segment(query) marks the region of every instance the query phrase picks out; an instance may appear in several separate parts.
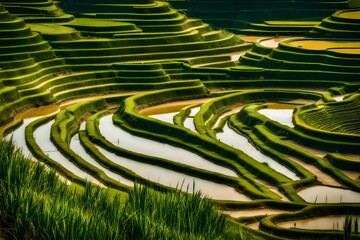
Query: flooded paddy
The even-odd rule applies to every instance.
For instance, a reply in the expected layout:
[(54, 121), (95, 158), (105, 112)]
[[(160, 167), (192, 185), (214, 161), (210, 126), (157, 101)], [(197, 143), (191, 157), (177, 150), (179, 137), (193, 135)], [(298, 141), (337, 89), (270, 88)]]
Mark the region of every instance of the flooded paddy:
[(184, 122), (184, 127), (185, 127), (191, 130), (192, 131), (197, 133), (197, 131), (193, 120), (195, 119), (192, 118), (186, 118)]
[(238, 106), (233, 108), (229, 111), (221, 115), (217, 120), (213, 127), (215, 128), (218, 127), (222, 119), (224, 119), (224, 118), (236, 113), (237, 113), (241, 110), (243, 106), (241, 105), (242, 106)]
[(123, 184), (129, 186), (133, 186), (134, 182), (121, 176), (122, 175), (117, 174), (102, 166), (91, 157), (86, 151), (81, 144), (79, 138), (79, 134), (75, 134), (72, 138), (70, 144), (70, 149), (73, 151), (84, 160), (88, 162), (90, 164), (94, 166), (102, 171), (109, 177), (116, 181), (118, 181)]
[(271, 215), (281, 213), (288, 212), (288, 211), (277, 209), (263, 208), (259, 208), (261, 209), (254, 209), (236, 210), (229, 210), (223, 211), (221, 212), (235, 218), (243, 217), (247, 217), (265, 215)]
[(234, 54), (231, 55), (231, 61), (238, 61), (240, 57), (246, 54), (246, 51), (242, 51), (244, 52), (241, 52)]
[(340, 188), (322, 185), (316, 185), (318, 186), (313, 186), (299, 191), (298, 194), (301, 197), (307, 202), (312, 203), (359, 203), (360, 201), (360, 192), (356, 192), (351, 190)]
[(310, 147), (289, 139), (283, 139), (283, 141), (284, 141), (295, 146), (300, 148), (314, 155), (322, 158), (326, 156), (329, 153), (326, 151), (315, 148)]
[(278, 37), (276, 38), (267, 39), (261, 40), (259, 41), (262, 46), (269, 48), (277, 48), (280, 42), (284, 41), (285, 40), (292, 39), (288, 37)]
[(199, 112), (200, 108), (200, 106), (196, 107), (192, 107), (191, 109), (191, 113), (190, 111), (189, 117), (193, 117)]
[(237, 177), (237, 174), (232, 170), (219, 165), (213, 163), (194, 153), (188, 151), (184, 149), (167, 144), (148, 139), (135, 136), (129, 133), (114, 125), (112, 121), (112, 115), (108, 115), (101, 118), (99, 124), (99, 128), (101, 133), (107, 140), (111, 142), (115, 145), (124, 149), (146, 155), (166, 159), (170, 161), (176, 162), (184, 164), (198, 168), (220, 173), (228, 176)]
[(280, 196), (282, 201), (291, 201), (281, 192), (280, 192), (278, 188), (273, 185), (272, 185), (265, 181), (260, 179), (257, 179), (257, 183), (258, 182), (269, 189), (271, 191), (279, 196)]
[(249, 156), (260, 162), (266, 163), (269, 167), (293, 180), (297, 180), (300, 178), (296, 174), (274, 160), (264, 154), (253, 146), (248, 140), (245, 136), (243, 136), (236, 132), (227, 125), (225, 125), (222, 133), (217, 133), (217, 137), (220, 141), (225, 143), (233, 147), (242, 151)]
[(325, 185), (336, 186), (341, 187), (339, 186), (343, 186), (338, 182), (331, 176), (323, 172), (315, 166), (311, 164), (305, 162), (301, 160), (290, 155), (287, 155), (285, 154), (290, 160), (295, 162), (300, 165), (306, 169), (314, 175), (315, 175), (318, 181)]
[(32, 122), (36, 120), (42, 116), (46, 116), (54, 113), (58, 111), (59, 107), (56, 105), (49, 105), (51, 106), (46, 106), (37, 108), (33, 108), (28, 110), (23, 113), (19, 114), (16, 118), (22, 118), (23, 120), (22, 124), (14, 130), (5, 136), (5, 139), (9, 141), (12, 139), (12, 140), (16, 147), (20, 148), (25, 156), (31, 158), (29, 159), (34, 159), (33, 155), (32, 154), (28, 148), (26, 144), (25, 135), (25, 128)]
[[(279, 226), (285, 228), (294, 228), (305, 229), (312, 230), (310, 229), (319, 230), (343, 230), (344, 223), (345, 221), (346, 215), (330, 215), (326, 216), (318, 217), (307, 219), (290, 221), (277, 224)], [(360, 215), (356, 215), (352, 216), (350, 214), (351, 217), (360, 219)], [(354, 227), (353, 230), (354, 232)]]
[(178, 113), (176, 112), (169, 112), (171, 113), (166, 113), (150, 115), (149, 117), (154, 118), (158, 120), (172, 124), (174, 123), (173, 121), (173, 117)]
[(24, 119), (22, 125), (17, 128), (12, 132), (8, 134), (5, 138), (8, 141), (12, 140), (16, 147), (20, 148), (25, 156), (31, 158), (29, 159), (34, 159), (33, 155), (32, 154), (26, 144), (25, 133), (25, 128), (32, 122), (39, 118), (40, 117), (33, 117), (35, 118), (30, 118)]
[(66, 169), (70, 171), (74, 174), (82, 178), (95, 183), (100, 184), (100, 182), (94, 178), (94, 177), (87, 173), (82, 170), (70, 161), (63, 155), (59, 152), (55, 145), (51, 142), (50, 138), (50, 134), (51, 126), (54, 122), (54, 120), (51, 121), (37, 128), (34, 132), (34, 138), (40, 149), (52, 159), (60, 164)]
[(131, 170), (140, 176), (151, 181), (175, 188), (180, 188), (184, 191), (192, 192), (195, 191), (200, 191), (207, 196), (214, 199), (221, 200), (229, 200), (246, 201), (251, 199), (246, 196), (238, 192), (232, 187), (222, 184), (216, 183), (177, 172), (157, 166), (145, 163), (138, 162), (136, 161), (121, 157), (104, 149), (100, 147), (97, 147), (100, 152), (111, 161)]
[(293, 111), (293, 109), (274, 109), (268, 108), (266, 109), (262, 109), (258, 111), (261, 114), (274, 121), (278, 122), (283, 125), (285, 125), (292, 128), (294, 127), (294, 125), (292, 121)]
[(276, 103), (270, 103), (266, 104), (267, 108), (260, 109), (258, 112), (263, 115), (272, 120), (278, 122), (283, 125), (293, 128), (294, 126), (293, 122), (292, 121), (293, 114), (293, 110), (297, 105), (290, 104)]
[(258, 221), (256, 222), (245, 225), (248, 227), (255, 230), (259, 230), (260, 224), (260, 222)]
[(346, 95), (339, 95), (337, 96), (331, 97), (338, 102), (343, 100)]

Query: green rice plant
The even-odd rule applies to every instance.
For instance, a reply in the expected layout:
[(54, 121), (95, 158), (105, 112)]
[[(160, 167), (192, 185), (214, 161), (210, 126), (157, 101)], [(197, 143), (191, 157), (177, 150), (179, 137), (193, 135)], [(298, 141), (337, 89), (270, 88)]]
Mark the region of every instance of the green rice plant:
[(348, 240), (351, 239), (352, 222), (352, 218), (348, 215), (346, 215), (345, 220), (343, 224), (343, 228), (344, 234), (343, 238), (344, 240)]
[(194, 192), (191, 194), (185, 194), (179, 189), (175, 191), (166, 193), (160, 193), (148, 188), (135, 185), (133, 193), (129, 195), (129, 198), (125, 208), (129, 228), (133, 233), (137, 233), (142, 235), (131, 236), (131, 239), (161, 239), (165, 238), (178, 239), (232, 239), (237, 234), (226, 229), (229, 223), (224, 215), (219, 215), (213, 204), (199, 192)]
[(350, 215), (346, 215), (345, 220), (343, 224), (343, 240), (347, 240), (356, 239), (352, 237), (352, 233), (358, 234), (358, 218), (351, 217)]
[(45, 168), (42, 164), (28, 160), (11, 143), (0, 140), (0, 218), (6, 223), (7, 227), (12, 229), (11, 234), (17, 239), (235, 239), (239, 239), (239, 233), (238, 226), (228, 220), (224, 215), (220, 215), (210, 200), (205, 198), (201, 193), (197, 192), (186, 194), (178, 190), (165, 193), (161, 193), (147, 187), (136, 185), (126, 201), (121, 193), (98, 187), (88, 182), (83, 188), (73, 184), (68, 185), (60, 181), (55, 172)]

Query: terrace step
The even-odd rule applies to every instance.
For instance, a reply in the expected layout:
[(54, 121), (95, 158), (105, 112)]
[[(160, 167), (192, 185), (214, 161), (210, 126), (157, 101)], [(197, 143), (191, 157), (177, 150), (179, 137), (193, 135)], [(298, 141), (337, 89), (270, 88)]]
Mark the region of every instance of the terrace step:
[(180, 16), (180, 13), (174, 9), (170, 9), (169, 11), (164, 13), (148, 14), (127, 13), (123, 13), (117, 12), (109, 13), (103, 12), (105, 13), (89, 13), (81, 14), (78, 16), (83, 17), (90, 17), (100, 19), (129, 19), (129, 22), (131, 22), (130, 18), (131, 19), (138, 20), (163, 20), (172, 19), (176, 18)]
[(25, 58), (27, 59), (22, 59), (11, 61), (0, 62), (0, 69), (3, 71), (10, 69), (21, 68), (21, 67), (30, 66), (35, 64), (35, 60), (32, 58)]
[(12, 53), (13, 54), (27, 52), (30, 50), (35, 52), (44, 50), (51, 49), (51, 48), (50, 44), (46, 41), (41, 41), (36, 43), (25, 45), (10, 46), (0, 47), (0, 49), (1, 55), (6, 54)]
[[(297, 21), (301, 20), (308, 21), (320, 21), (325, 17), (331, 15), (335, 11), (343, 9), (347, 9), (351, 6), (348, 1), (281, 1), (267, 1), (261, 0), (243, 1), (239, 2), (234, 0), (216, 1), (186, 0), (188, 1), (168, 0), (176, 9), (183, 9), (187, 12), (188, 16), (201, 18), (206, 22), (213, 24), (218, 27), (225, 28), (231, 31), (244, 34), (252, 34), (269, 36), (270, 35), (280, 34), (295, 35), (302, 34), (306, 31), (310, 30), (312, 26), (307, 26), (299, 27), (298, 24), (289, 24), (289, 21)], [(280, 27), (263, 23), (271, 20), (288, 22), (287, 26)], [(265, 30), (264, 34), (260, 30)], [(248, 26), (244, 26), (246, 22)]]
[(359, 28), (360, 20), (360, 10), (355, 9), (353, 10), (347, 10), (339, 11), (335, 13), (328, 18), (323, 19), (323, 20), (320, 24), (316, 26), (307, 34), (311, 37), (332, 38), (343, 38), (360, 39), (360, 26)]
[(237, 52), (244, 50), (249, 45), (240, 45), (236, 46), (227, 46), (219, 48), (198, 50), (184, 50), (180, 52), (179, 51), (159, 52), (152, 52), (150, 56), (148, 53), (143, 53), (120, 55), (107, 56), (100, 59), (94, 56), (82, 57), (64, 57), (64, 58), (68, 64), (82, 64), (87, 65), (85, 64), (104, 63), (110, 63), (122, 61), (144, 61), (166, 59), (185, 59), (190, 58), (196, 56), (201, 56), (221, 54)]
[(42, 40), (42, 37), (37, 33), (32, 33), (31, 35), (22, 37), (18, 37), (10, 38), (12, 37), (6, 38), (0, 38), (0, 46), (6, 46), (21, 45), (25, 45), (34, 43), (38, 42)]
[(73, 16), (69, 14), (65, 14), (57, 5), (55, 5), (53, 1), (29, 1), (19, 0), (14, 2), (12, 1), (1, 1), (4, 5), (11, 14), (14, 14), (23, 19), (28, 23), (65, 23), (74, 20)]
[(19, 94), (16, 88), (17, 87), (0, 87), (0, 103), (2, 104), (9, 103), (15, 101), (19, 98)]

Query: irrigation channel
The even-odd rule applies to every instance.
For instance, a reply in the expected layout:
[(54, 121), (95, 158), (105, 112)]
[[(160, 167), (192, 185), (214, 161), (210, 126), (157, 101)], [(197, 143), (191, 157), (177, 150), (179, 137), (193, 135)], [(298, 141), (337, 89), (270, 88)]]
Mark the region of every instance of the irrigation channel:
[[(293, 202), (294, 197), (284, 192), (278, 184), (260, 177), (255, 177), (254, 181), (279, 197), (277, 205), (257, 204), (247, 206), (254, 198), (245, 191), (240, 190), (232, 184), (226, 184), (178, 171), (169, 167), (138, 161), (134, 159), (122, 156), (93, 142), (93, 145), (101, 155), (113, 164), (119, 165), (139, 178), (165, 186), (176, 188), (180, 188), (184, 191), (200, 191), (206, 196), (218, 201), (232, 201), (236, 203), (233, 207), (223, 209), (219, 212), (229, 215), (250, 228), (258, 230), (262, 221), (271, 216), (286, 213), (293, 213), (295, 209), (287, 208), (286, 204)], [(105, 114), (98, 119), (99, 136), (106, 140), (115, 148), (150, 157), (192, 168), (196, 171), (205, 171), (209, 174), (231, 179), (243, 179), (242, 172), (234, 168), (215, 163), (197, 153), (175, 145), (135, 135), (113, 123), (114, 114)], [(263, 168), (285, 177), (289, 183), (300, 181), (306, 177), (267, 153), (259, 146), (257, 140), (246, 135), (246, 131), (242, 133), (232, 126), (233, 118), (242, 111), (244, 104), (238, 105), (229, 105), (227, 110), (218, 115), (210, 129), (218, 129), (214, 141), (240, 151), (258, 163), (263, 164)], [(301, 165), (315, 176), (318, 180), (297, 190), (296, 197), (303, 200), (300, 204), (308, 203), (313, 204), (353, 203), (360, 203), (360, 192), (349, 189), (339, 181), (337, 177), (320, 169), (315, 165), (305, 161), (299, 156), (288, 154), (282, 154), (295, 164)], [(174, 119), (181, 111), (188, 112), (183, 118), (183, 128), (190, 129), (193, 134), (200, 134), (195, 127), (194, 119), (199, 115), (202, 104), (210, 102), (212, 98), (174, 102), (148, 107), (140, 111), (141, 115), (175, 126)], [(68, 159), (51, 140), (51, 128), (56, 120), (51, 120), (35, 128), (33, 135), (36, 143), (47, 156), (57, 162), (64, 168), (81, 178), (105, 187), (101, 181)], [(82, 145), (80, 134), (87, 134), (86, 119), (81, 119), (79, 130), (71, 136), (69, 143), (69, 149), (91, 166), (105, 173), (107, 177), (129, 187), (134, 186), (134, 180), (114, 172), (102, 163)], [(255, 112), (260, 116), (289, 129), (296, 129), (294, 122), (294, 112), (297, 107), (313, 102), (306, 100), (292, 99), (287, 102), (268, 102)], [(25, 137), (25, 130), (27, 126), (42, 117), (57, 113), (60, 108), (56, 105), (39, 111), (31, 110), (22, 116), (22, 123), (5, 137), (12, 140), (25, 154), (35, 160), (27, 145)], [(317, 229), (342, 230), (345, 215), (330, 215), (326, 216), (283, 222), (277, 225), (282, 228)], [(293, 139), (281, 139), (284, 143), (299, 147), (303, 147), (310, 155), (323, 159), (329, 152), (300, 143)], [(342, 101), (345, 96), (336, 96), (335, 101)], [(257, 221), (246, 221), (252, 217), (256, 217)], [(61, 109), (65, 109), (72, 106), (68, 105)], [(299, 205), (298, 210), (305, 205)]]

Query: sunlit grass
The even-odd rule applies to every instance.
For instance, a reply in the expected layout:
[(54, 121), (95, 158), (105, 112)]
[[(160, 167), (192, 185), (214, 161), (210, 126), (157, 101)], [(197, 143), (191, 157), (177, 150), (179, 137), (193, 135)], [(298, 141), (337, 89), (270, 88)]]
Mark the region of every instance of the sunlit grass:
[(47, 169), (41, 164), (28, 160), (10, 142), (0, 141), (0, 216), (6, 226), (1, 226), (9, 230), (8, 235), (12, 235), (17, 239), (232, 239), (239, 238), (239, 231), (224, 215), (220, 215), (209, 199), (203, 197), (201, 193), (185, 194), (178, 190), (166, 193), (161, 193), (146, 187), (136, 186), (126, 199), (119, 193), (115, 194), (113, 190), (98, 187), (89, 183), (83, 188), (73, 185), (68, 185), (60, 181), (55, 172)]

